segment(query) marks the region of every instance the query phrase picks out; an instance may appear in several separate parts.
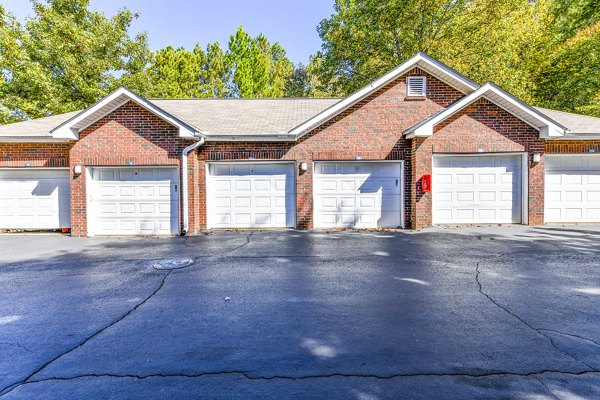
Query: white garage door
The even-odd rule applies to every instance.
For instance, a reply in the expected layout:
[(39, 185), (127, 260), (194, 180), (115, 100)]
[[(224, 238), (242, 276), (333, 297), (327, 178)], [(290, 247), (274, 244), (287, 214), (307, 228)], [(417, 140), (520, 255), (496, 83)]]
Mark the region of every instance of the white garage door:
[(334, 228), (338, 227), (355, 228), (396, 228), (402, 225), (402, 216), (401, 203), (403, 186), (401, 163), (343, 162), (339, 163), (329, 162), (319, 162), (315, 164), (314, 185), (314, 228)]
[(104, 235), (177, 235), (179, 231), (178, 214), (178, 173), (176, 168), (92, 168), (92, 180), (90, 198), (90, 218), (89, 229), (91, 234)]
[(600, 155), (575, 155), (561, 156), (547, 155), (545, 161), (545, 222), (600, 222)]
[(66, 228), (70, 228), (70, 178), (68, 169), (6, 169), (0, 171), (0, 228), (40, 230)]
[(522, 223), (522, 155), (486, 155), (484, 156), (434, 156), (432, 181), (433, 219), (433, 224), (458, 223)]
[(209, 172), (207, 193), (208, 228), (276, 228), (295, 227), (295, 164), (285, 163), (214, 163), (209, 165)]

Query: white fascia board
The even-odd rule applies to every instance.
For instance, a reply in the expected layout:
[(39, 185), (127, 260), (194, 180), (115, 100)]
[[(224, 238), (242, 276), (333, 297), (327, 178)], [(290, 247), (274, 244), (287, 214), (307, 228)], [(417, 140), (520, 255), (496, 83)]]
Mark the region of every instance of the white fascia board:
[(296, 141), (296, 135), (291, 134), (287, 133), (276, 133), (254, 134), (241, 134), (237, 135), (233, 134), (223, 134), (207, 133), (205, 137), (207, 142), (285, 142)]
[(291, 130), (289, 133), (295, 135), (297, 139), (305, 133), (341, 113), (359, 101), (383, 87), (390, 82), (414, 68), (420, 63), (424, 63), (438, 70), (442, 75), (446, 74), (459, 81), (471, 90), (475, 90), (479, 87), (473, 82), (464, 77), (443, 64), (430, 57), (423, 53), (419, 53), (398, 67), (349, 96), (325, 110)]
[[(103, 117), (121, 106), (130, 100), (134, 102), (165, 121), (178, 128), (180, 137), (185, 138), (194, 138), (201, 134), (198, 130), (172, 116), (142, 97), (123, 87), (121, 87), (110, 94), (95, 104), (58, 126), (51, 131), (53, 138), (62, 139), (78, 140), (79, 132)], [(97, 116), (90, 122), (82, 124), (85, 119), (97, 112), (107, 105), (116, 100), (115, 106)]]
[(539, 130), (541, 138), (556, 137), (563, 137), (567, 129), (559, 125), (530, 107), (523, 104), (511, 95), (498, 87), (490, 83), (486, 83), (477, 90), (458, 101), (430, 120), (407, 133), (406, 137), (408, 138), (432, 136), (435, 126), (476, 101), (481, 98), (485, 98), (499, 107), (504, 109), (519, 119), (523, 120), (523, 118), (506, 109), (493, 100), (487, 97), (492, 93), (515, 106), (522, 112), (538, 122), (536, 127), (525, 121), (534, 128)]
[(66, 138), (56, 138), (49, 136), (0, 136), (0, 142), (5, 143), (67, 143), (73, 139)]

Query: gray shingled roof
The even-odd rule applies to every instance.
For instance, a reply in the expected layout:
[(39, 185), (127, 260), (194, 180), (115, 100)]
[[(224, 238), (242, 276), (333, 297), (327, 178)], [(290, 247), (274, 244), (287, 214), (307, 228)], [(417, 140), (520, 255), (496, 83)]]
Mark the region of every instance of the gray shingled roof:
[[(200, 130), (213, 134), (255, 135), (266, 134), (275, 134), (289, 131), (298, 125), (338, 102), (340, 99), (321, 98), (317, 99), (167, 99), (154, 99), (148, 100), (168, 113)], [(0, 136), (16, 135), (21, 136), (49, 136), (52, 129), (76, 115), (79, 111), (63, 114), (6, 125), (0, 126)]]
[[(150, 101), (167, 112), (187, 123), (212, 134), (250, 135), (271, 134), (287, 132), (340, 101), (340, 99), (327, 99), (176, 99), (172, 100), (162, 99), (155, 99)], [(0, 137), (5, 136), (49, 137), (52, 129), (76, 115), (78, 111), (0, 126)], [(569, 129), (572, 134), (600, 134), (600, 118), (586, 116), (541, 108), (536, 109)]]
[(187, 100), (165, 100), (154, 99), (149, 100), (160, 108), (185, 122), (211, 134), (273, 134), (287, 132), (312, 117), (340, 101), (340, 99), (209, 99)]
[(571, 134), (600, 134), (600, 118), (593, 117), (560, 111), (536, 107), (535, 108), (539, 111), (544, 114), (568, 128)]
[(81, 111), (76, 111), (25, 121), (4, 125), (0, 125), (0, 136), (19, 136), (36, 137), (51, 136), (50, 131), (53, 128), (79, 113)]

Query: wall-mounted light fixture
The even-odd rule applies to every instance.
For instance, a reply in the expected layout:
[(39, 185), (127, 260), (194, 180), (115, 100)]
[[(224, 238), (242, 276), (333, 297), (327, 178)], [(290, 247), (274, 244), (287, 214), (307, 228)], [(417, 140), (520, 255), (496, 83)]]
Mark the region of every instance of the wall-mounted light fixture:
[(134, 166), (135, 165), (134, 161), (128, 161), (128, 166)]
[(355, 158), (357, 160), (362, 160), (362, 156), (358, 155), (356, 155)]
[(33, 165), (31, 163), (27, 162), (23, 165), (26, 167), (30, 167)]
[(82, 172), (82, 165), (80, 164), (76, 164), (73, 169), (74, 176), (75, 175), (80, 175)]
[(588, 151), (590, 153), (596, 153), (597, 149), (596, 151), (596, 148), (589, 148)]
[(533, 156), (533, 162), (536, 163), (540, 163), (541, 161), (541, 154), (539, 153), (534, 153)]
[(304, 171), (303, 172), (308, 170), (308, 163), (306, 162), (301, 162), (299, 166), (300, 171)]

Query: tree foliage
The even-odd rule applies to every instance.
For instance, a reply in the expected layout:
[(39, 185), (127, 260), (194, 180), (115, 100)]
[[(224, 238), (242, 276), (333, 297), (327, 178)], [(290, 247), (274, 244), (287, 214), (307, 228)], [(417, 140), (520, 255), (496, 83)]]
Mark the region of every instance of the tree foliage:
[[(598, 35), (595, 29), (600, 13), (598, 0), (421, 0), (335, 0), (335, 14), (320, 23), (318, 30), (324, 44), (316, 57), (321, 63), (316, 67), (324, 91), (348, 94), (356, 90), (420, 51), (424, 51), (478, 82), (492, 81), (526, 101), (570, 110), (593, 113), (599, 96), (597, 56)], [(566, 101), (555, 101), (558, 91), (564, 99), (578, 98), (570, 108)], [(578, 85), (567, 85), (563, 79), (570, 73), (567, 81), (577, 80)]]
[(273, 97), (282, 97), (284, 94), (286, 81), (293, 71), (293, 63), (286, 57), (286, 53), (279, 43), (271, 45), (267, 38), (261, 34), (253, 39), (241, 26), (236, 33), (230, 37), (226, 59), (231, 73), (231, 80), (229, 86), (229, 95), (236, 97), (252, 98)]
[(155, 52), (147, 69), (149, 87), (143, 93), (152, 97), (180, 98), (229, 97), (258, 98), (284, 96), (286, 84), (293, 71), (293, 64), (286, 56), (285, 50), (277, 43), (271, 44), (263, 34), (252, 37), (240, 27), (230, 38), (228, 48), (224, 51), (218, 43), (208, 44), (205, 51), (198, 43), (191, 52), (181, 47), (176, 49), (170, 46)]
[(85, 108), (100, 99), (119, 86), (125, 86), (145, 96), (172, 98), (233, 97), (281, 97), (285, 95), (286, 84), (294, 69), (280, 43), (271, 44), (263, 34), (252, 37), (240, 27), (230, 39), (228, 48), (224, 50), (218, 43), (210, 43), (204, 48), (197, 44), (192, 50), (168, 46), (153, 53), (148, 48), (146, 33), (132, 37), (129, 32), (132, 22), (138, 15), (124, 8), (111, 17), (89, 9), (89, 0), (32, 0), (34, 15), (22, 24), (0, 5), (0, 124), (34, 118)]
[(124, 8), (111, 17), (89, 9), (89, 0), (31, 0), (34, 14), (22, 24), (0, 5), (0, 124), (85, 108), (121, 85), (149, 97), (182, 98), (227, 97), (318, 97), (347, 95), (368, 83), (420, 51), (425, 51), (478, 82), (493, 81), (524, 100), (536, 105), (600, 116), (600, 1), (593, 0), (335, 0), (335, 13), (320, 23), (318, 30), (323, 42), (321, 51), (311, 57), (309, 64), (294, 66), (279, 43), (271, 43), (263, 34), (253, 37), (241, 27), (231, 36), (226, 48), (217, 43), (209, 43), (205, 48), (199, 44), (190, 50), (168, 46), (153, 53), (148, 48), (146, 33), (134, 36), (129, 33), (131, 23), (138, 15)]
[(142, 34), (132, 38), (128, 33), (132, 20), (138, 16), (127, 10), (122, 10), (110, 18), (101, 13), (88, 10), (88, 0), (48, 0), (44, 2), (33, 0), (34, 16), (28, 19), (24, 26), (3, 10), (0, 31), (1, 40), (0, 55), (3, 82), (0, 91), (3, 121), (39, 117), (86, 107), (107, 94), (119, 83), (118, 75), (125, 76), (143, 73), (149, 54), (146, 35)]

